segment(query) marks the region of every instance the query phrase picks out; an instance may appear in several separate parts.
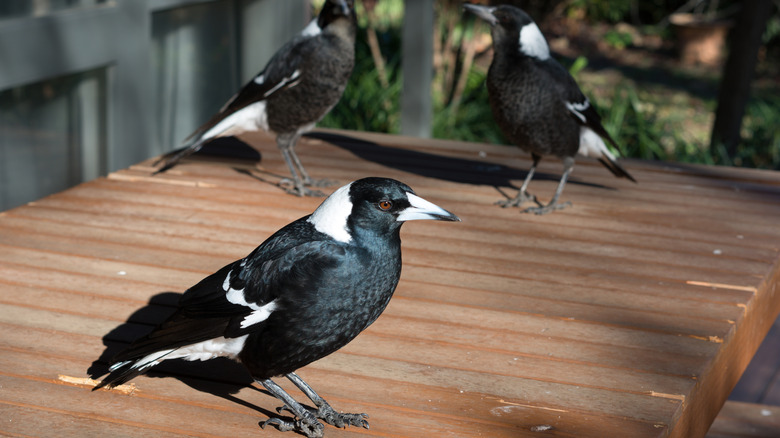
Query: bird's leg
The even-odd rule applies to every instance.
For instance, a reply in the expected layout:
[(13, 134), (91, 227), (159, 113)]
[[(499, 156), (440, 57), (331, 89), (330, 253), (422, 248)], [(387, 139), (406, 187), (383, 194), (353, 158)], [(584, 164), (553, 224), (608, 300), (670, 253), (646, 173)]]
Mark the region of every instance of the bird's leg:
[(362, 427), (368, 429), (369, 425), (366, 419), (368, 415), (364, 413), (356, 414), (340, 413), (336, 411), (320, 396), (301, 378), (296, 373), (290, 373), (285, 376), (300, 389), (318, 408), (317, 417), (336, 427), (344, 428), (349, 425)]
[(302, 178), (305, 186), (324, 187), (329, 187), (335, 185), (336, 181), (325, 179), (315, 180), (310, 178), (308, 174), (304, 168), (294, 149), (294, 143), (290, 150), (290, 154), (292, 159), (296, 166), (299, 171)]
[(535, 154), (532, 154), (533, 163), (517, 195), (514, 199), (498, 201), (495, 203), (505, 208), (510, 207), (518, 207), (527, 201), (531, 200), (538, 203), (535, 196), (527, 194), (527, 188), (535, 172), (537, 165), (541, 158), (542, 157)]
[(286, 421), (279, 418), (270, 418), (261, 424), (262, 429), (269, 424), (276, 426), (281, 432), (290, 431), (296, 431), (304, 434), (310, 438), (321, 438), (324, 434), (324, 425), (318, 421), (314, 414), (308, 410), (295, 400), (279, 386), (269, 378), (261, 381), (256, 380), (272, 394), (285, 404), (276, 411), (289, 410), (294, 416), (294, 421)]
[[(286, 192), (300, 196), (308, 196), (321, 197), (325, 194), (317, 190), (312, 190), (305, 187), (305, 181), (308, 177), (303, 170), (303, 178), (299, 173), (298, 168), (302, 169), (300, 162), (293, 150), (296, 141), (299, 136), (298, 134), (279, 134), (277, 137), (277, 144), (290, 171), (292, 179), (283, 179), (279, 182), (279, 186), (283, 188)], [(290, 188), (285, 187), (287, 185), (294, 186)]]
[(531, 207), (521, 211), (524, 213), (534, 213), (538, 215), (546, 214), (555, 210), (559, 210), (571, 206), (571, 202), (557, 203), (558, 199), (561, 194), (566, 183), (569, 175), (573, 169), (574, 161), (574, 157), (567, 157), (563, 159), (564, 167), (564, 171), (553, 198), (547, 205), (539, 207)]

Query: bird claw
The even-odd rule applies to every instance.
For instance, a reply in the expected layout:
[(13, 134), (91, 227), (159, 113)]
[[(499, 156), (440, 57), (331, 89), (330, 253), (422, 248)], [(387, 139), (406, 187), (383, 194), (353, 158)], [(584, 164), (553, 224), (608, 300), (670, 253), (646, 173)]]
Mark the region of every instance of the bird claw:
[[(286, 421), (279, 418), (270, 418), (260, 425), (263, 429), (268, 425), (274, 426), (281, 432), (295, 431), (303, 434), (309, 438), (322, 438), (324, 435), (324, 425), (311, 416), (301, 419), (296, 419), (293, 421)], [(286, 406), (277, 409), (277, 411), (286, 410), (290, 409)]]
[(520, 192), (515, 198), (506, 200), (500, 200), (495, 203), (503, 208), (514, 207), (519, 207), (523, 204), (529, 201), (532, 201), (541, 207), (541, 205), (538, 201), (535, 195), (528, 194), (527, 192)]
[(320, 406), (317, 412), (317, 417), (323, 420), (329, 424), (341, 428), (345, 428), (348, 426), (358, 426), (369, 430), (369, 424), (366, 419), (370, 417), (364, 413), (355, 414), (349, 413), (340, 413), (336, 411), (328, 404), (324, 404), (323, 406)]
[(537, 215), (543, 215), (549, 213), (553, 211), (560, 210), (571, 206), (573, 204), (569, 201), (561, 203), (551, 203), (545, 206), (535, 207), (530, 207), (525, 209), (520, 212), (523, 213), (533, 213)]
[(318, 190), (310, 189), (304, 186), (298, 186), (295, 181), (289, 178), (281, 179), (277, 185), (281, 188), (287, 193), (303, 197), (305, 196), (314, 197), (323, 197), (326, 195), (324, 193)]
[(338, 181), (327, 179), (322, 179), (316, 180), (312, 179), (308, 179), (304, 181), (304, 186), (319, 187), (331, 187), (338, 184)]

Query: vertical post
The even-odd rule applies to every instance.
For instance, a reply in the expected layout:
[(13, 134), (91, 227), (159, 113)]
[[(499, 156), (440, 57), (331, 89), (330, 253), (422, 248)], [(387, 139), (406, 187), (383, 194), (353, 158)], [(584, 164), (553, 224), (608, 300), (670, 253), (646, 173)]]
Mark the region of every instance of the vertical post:
[(116, 40), (116, 63), (109, 68), (108, 113), (109, 148), (107, 152), (107, 170), (111, 171), (131, 165), (163, 151), (162, 146), (154, 135), (156, 122), (152, 116), (153, 100), (151, 86), (151, 18), (147, 0), (123, 0), (117, 2), (118, 11), (112, 24), (115, 35), (123, 35)]
[(307, 7), (310, 2), (283, 0), (241, 0), (239, 5), (240, 51), (240, 72), (242, 84), (252, 79), (265, 65), (279, 48), (305, 27), (308, 14)]
[(431, 94), (433, 73), (433, 37), (434, 15), (434, 0), (404, 0), (404, 16), (402, 32), (402, 66), (403, 82), (401, 98), (401, 133), (405, 135), (428, 138), (432, 135), (433, 107)]
[(725, 147), (730, 159), (734, 159), (740, 139), (741, 124), (750, 95), (750, 84), (752, 80), (763, 33), (771, 11), (771, 0), (752, 0), (741, 3), (741, 9), (736, 20), (735, 26), (732, 30), (730, 51), (724, 67), (721, 81), (715, 120), (711, 137), (711, 150), (716, 151), (721, 147)]

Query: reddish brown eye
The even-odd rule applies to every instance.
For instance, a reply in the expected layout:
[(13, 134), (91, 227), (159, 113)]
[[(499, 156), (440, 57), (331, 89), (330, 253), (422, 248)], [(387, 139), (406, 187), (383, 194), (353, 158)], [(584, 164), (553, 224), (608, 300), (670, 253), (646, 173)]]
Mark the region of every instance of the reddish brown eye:
[(391, 201), (385, 200), (378, 202), (378, 204), (379, 208), (384, 211), (386, 211), (392, 208), (393, 205)]

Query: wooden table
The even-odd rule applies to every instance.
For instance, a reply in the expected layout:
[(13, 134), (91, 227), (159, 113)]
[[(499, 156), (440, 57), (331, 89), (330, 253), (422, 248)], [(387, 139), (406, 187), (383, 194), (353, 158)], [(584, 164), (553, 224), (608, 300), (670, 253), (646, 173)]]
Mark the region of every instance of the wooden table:
[[(344, 183), (368, 175), (389, 176), (408, 183), (420, 195), (460, 215), (462, 223), (412, 222), (402, 229), (404, 268), (395, 298), (376, 323), (344, 349), (299, 371), (340, 411), (370, 413), (371, 430), (326, 428), (326, 436), (529, 436), (702, 437), (780, 310), (780, 172), (631, 161), (625, 163), (640, 184), (616, 179), (596, 162), (580, 159), (562, 197), (574, 207), (546, 216), (525, 215), (493, 205), (504, 194), (513, 197), (530, 163), (528, 157), (515, 148), (327, 130), (298, 144), (302, 159), (312, 175)], [(152, 160), (0, 214), (0, 434), (19, 436), (294, 436), (258, 427), (281, 403), (251, 386), (243, 368), (228, 361), (171, 364), (160, 373), (135, 379), (133, 392), (91, 391), (85, 373), (105, 366), (106, 357), (165, 317), (183, 290), (229, 262), (244, 256), (279, 227), (314, 210), (321, 200), (286, 195), (273, 185), (287, 170), (271, 138), (260, 134), (245, 139), (263, 150), (258, 168), (252, 160), (195, 158), (163, 175), (150, 176)], [(530, 189), (545, 202), (552, 195), (562, 168), (557, 160), (546, 160)]]

